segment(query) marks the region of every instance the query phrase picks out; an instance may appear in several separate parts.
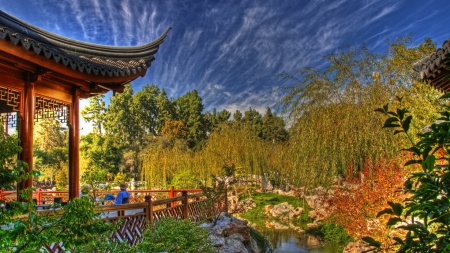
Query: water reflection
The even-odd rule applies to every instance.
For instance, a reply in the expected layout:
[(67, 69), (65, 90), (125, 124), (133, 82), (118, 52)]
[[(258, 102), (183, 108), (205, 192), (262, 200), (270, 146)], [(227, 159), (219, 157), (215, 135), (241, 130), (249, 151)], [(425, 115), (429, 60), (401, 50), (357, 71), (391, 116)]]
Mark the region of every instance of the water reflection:
[(333, 245), (329, 244), (323, 245), (315, 236), (306, 234), (300, 234), (296, 231), (292, 229), (283, 229), (279, 230), (259, 227), (256, 229), (269, 240), (274, 249), (274, 253), (329, 253), (338, 253), (342, 252), (342, 248), (337, 245)]

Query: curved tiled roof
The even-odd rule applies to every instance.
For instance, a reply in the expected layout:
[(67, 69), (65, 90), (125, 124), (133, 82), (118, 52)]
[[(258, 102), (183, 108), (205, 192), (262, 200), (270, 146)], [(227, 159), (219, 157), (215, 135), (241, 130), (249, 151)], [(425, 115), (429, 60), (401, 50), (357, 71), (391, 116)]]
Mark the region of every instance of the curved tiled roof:
[(448, 68), (450, 67), (450, 39), (444, 42), (441, 48), (437, 49), (436, 52), (429, 55), (413, 65), (414, 70), (420, 73), (422, 79), (429, 80), (435, 86), (444, 90), (450, 89), (449, 84), (443, 79), (450, 71)]
[(15, 45), (21, 45), (26, 50), (31, 50), (38, 55), (40, 55), (78, 71), (94, 75), (111, 76), (125, 76), (143, 72), (150, 66), (159, 48), (159, 46), (164, 40), (171, 28), (167, 28), (165, 32), (157, 39), (149, 43), (139, 46), (127, 47), (107, 46), (83, 42), (60, 36), (46, 31), (17, 19), (1, 11), (0, 12), (0, 39), (10, 41)]

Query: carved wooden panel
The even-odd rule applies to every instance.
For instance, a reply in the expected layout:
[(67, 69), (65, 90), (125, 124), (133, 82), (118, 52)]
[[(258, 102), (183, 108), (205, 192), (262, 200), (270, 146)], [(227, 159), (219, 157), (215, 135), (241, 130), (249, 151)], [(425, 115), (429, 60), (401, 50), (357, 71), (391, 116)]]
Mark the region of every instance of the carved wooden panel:
[(35, 107), (36, 107), (35, 116), (35, 121), (38, 121), (42, 119), (51, 118), (57, 119), (60, 123), (68, 123), (69, 121), (69, 105), (58, 101), (38, 96), (36, 96)]
[(0, 87), (0, 100), (5, 101), (6, 101), (7, 105), (11, 107), (13, 111), (20, 111), (20, 107), (21, 93), (18, 91), (12, 90), (8, 88)]

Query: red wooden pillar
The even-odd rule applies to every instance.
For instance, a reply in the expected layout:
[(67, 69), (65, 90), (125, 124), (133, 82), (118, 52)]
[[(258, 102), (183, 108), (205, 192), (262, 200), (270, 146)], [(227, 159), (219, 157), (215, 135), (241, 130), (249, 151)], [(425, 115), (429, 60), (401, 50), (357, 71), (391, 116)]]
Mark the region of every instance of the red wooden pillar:
[(74, 88), (72, 96), (72, 104), (70, 109), (70, 113), (69, 134), (69, 199), (75, 198), (79, 196), (79, 127), (80, 129), (79, 117), (80, 111), (79, 111), (80, 89)]
[(43, 199), (42, 189), (40, 188), (38, 188), (36, 192), (36, 203), (39, 205), (44, 203), (42, 201)]
[[(176, 197), (176, 193), (174, 187), (175, 186), (170, 186), (169, 193), (169, 198), (173, 198)], [(173, 207), (177, 205), (177, 203), (175, 202), (171, 202), (170, 206)]]
[[(33, 134), (34, 126), (35, 104), (35, 83), (37, 80), (37, 75), (29, 72), (25, 72), (24, 77), (24, 81), (23, 104), (21, 107), (21, 120), (20, 124), (19, 135), (21, 140), (20, 144), (22, 148), (22, 151), (19, 156), (19, 159), (28, 164), (27, 172), (33, 169)], [(24, 200), (19, 197), (19, 191), (32, 187), (32, 177), (31, 177), (18, 183), (17, 199)]]

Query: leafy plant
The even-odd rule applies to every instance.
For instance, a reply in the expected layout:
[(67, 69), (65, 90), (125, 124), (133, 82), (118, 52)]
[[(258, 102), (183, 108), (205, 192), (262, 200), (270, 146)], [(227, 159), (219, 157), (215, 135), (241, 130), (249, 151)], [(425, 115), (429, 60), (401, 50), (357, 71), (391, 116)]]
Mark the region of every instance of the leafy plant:
[(188, 253), (192, 252), (207, 253), (214, 252), (212, 248), (207, 236), (207, 230), (197, 226), (199, 225), (188, 220), (176, 220), (171, 218), (156, 221), (149, 229), (144, 232), (142, 242), (136, 246), (136, 252), (146, 252), (150, 253), (167, 252), (169, 253), (174, 252), (184, 252)]
[(320, 231), (322, 232), (324, 240), (330, 242), (334, 242), (338, 243), (347, 244), (352, 241), (352, 239), (347, 233), (344, 227), (343, 227), (339, 224), (332, 222), (323, 222), (320, 227)]
[[(385, 122), (384, 127), (394, 129), (394, 134), (404, 133), (413, 145), (406, 150), (415, 156), (404, 165), (420, 164), (422, 171), (415, 172), (404, 182), (404, 191), (409, 195), (404, 204), (389, 202), (390, 207), (378, 213), (377, 217), (385, 214), (394, 215), (388, 220), (387, 226), (395, 226), (396, 229), (404, 231), (405, 237), (393, 237), (399, 247), (398, 252), (450, 252), (450, 203), (449, 199), (450, 181), (449, 159), (450, 143), (450, 107), (446, 105), (446, 111), (441, 112), (438, 121), (428, 126), (426, 131), (418, 135), (419, 141), (414, 143), (413, 138), (408, 134), (412, 118), (407, 109), (399, 108), (395, 111), (390, 111), (387, 105), (376, 110), (390, 117)], [(381, 245), (372, 238), (363, 238), (373, 246)], [(450, 98), (449, 92), (440, 98)]]
[(402, 165), (402, 161), (398, 159), (380, 159), (377, 162), (367, 159), (360, 177), (356, 177), (351, 174), (342, 180), (341, 184), (333, 187), (333, 193), (328, 197), (325, 209), (329, 215), (326, 220), (340, 225), (346, 230), (349, 235), (356, 239), (360, 239), (364, 236), (371, 236), (388, 244), (390, 240), (389, 235), (390, 231), (387, 227), (380, 225), (385, 223), (384, 217), (380, 218), (376, 218), (376, 214), (380, 211), (388, 207), (387, 201), (400, 201), (404, 199), (404, 195), (398, 193), (398, 189), (402, 187), (404, 178), (407, 172)]
[(215, 225), (220, 215), (223, 211), (223, 205), (226, 205), (227, 197), (227, 190), (225, 182), (214, 177), (213, 180), (213, 186), (209, 187), (205, 185), (201, 185), (200, 187), (202, 190), (203, 194), (206, 198), (206, 208), (208, 208), (210, 214), (213, 218), (213, 224)]
[[(111, 226), (99, 219), (94, 206), (89, 200), (83, 198), (69, 201), (66, 206), (62, 207), (63, 212), (62, 217), (57, 210), (47, 213), (38, 212), (34, 203), (30, 198), (32, 189), (30, 188), (19, 192), (21, 199), (29, 202), (10, 201), (6, 203), (1, 199), (2, 208), (0, 208), (0, 252), (39, 252), (46, 245), (62, 242), (65, 249), (76, 249), (78, 246), (91, 243), (97, 234), (111, 231)], [(0, 187), (8, 189), (12, 187), (14, 183), (19, 182), (32, 176), (38, 176), (39, 173), (26, 170), (26, 164), (15, 158), (21, 150), (17, 136), (10, 136), (2, 130), (0, 125)]]

